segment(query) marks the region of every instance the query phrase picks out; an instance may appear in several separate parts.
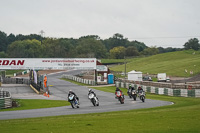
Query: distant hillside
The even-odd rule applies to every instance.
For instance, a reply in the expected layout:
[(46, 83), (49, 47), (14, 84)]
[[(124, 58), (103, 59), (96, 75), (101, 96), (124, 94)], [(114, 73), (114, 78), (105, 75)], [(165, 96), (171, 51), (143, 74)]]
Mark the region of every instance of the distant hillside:
[[(200, 74), (200, 51), (186, 50), (185, 51), (169, 52), (170, 53), (158, 54), (153, 56), (140, 58), (135, 58), (131, 59), (129, 63), (127, 63), (126, 67), (126, 71), (128, 72), (132, 70), (142, 71), (144, 73), (154, 74), (161, 73), (167, 73), (167, 75), (172, 76), (186, 77), (190, 77), (198, 74), (199, 72)], [(114, 71), (123, 71), (125, 70), (125, 66), (123, 65), (119, 65), (111, 68), (110, 69)], [(189, 71), (193, 71), (194, 73), (192, 76)], [(185, 70), (186, 68), (187, 72), (186, 74)]]

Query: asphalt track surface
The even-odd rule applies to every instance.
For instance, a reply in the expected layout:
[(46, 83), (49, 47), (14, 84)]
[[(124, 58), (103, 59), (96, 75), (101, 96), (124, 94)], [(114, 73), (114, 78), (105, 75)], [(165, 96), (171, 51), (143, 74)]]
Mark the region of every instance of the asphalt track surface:
[[(67, 100), (67, 97), (69, 90), (73, 90), (77, 95), (79, 97), (80, 103), (80, 108), (74, 109), (70, 106), (57, 107), (53, 108), (36, 109), (26, 110), (12, 111), (8, 111), (0, 112), (0, 120), (11, 119), (32, 118), (36, 117), (57, 116), (63, 115), (82, 114), (94, 113), (107, 112), (115, 111), (128, 110), (146, 108), (150, 108), (168, 105), (174, 104), (172, 102), (162, 101), (156, 100), (146, 99), (144, 103), (140, 100), (137, 98), (136, 102), (125, 95), (125, 102), (124, 104), (120, 104), (120, 102), (116, 99), (115, 98), (114, 91), (111, 93), (101, 91), (93, 89), (97, 95), (97, 98), (98, 96), (100, 102), (100, 106), (98, 106), (94, 107), (88, 98), (88, 87), (76, 85), (66, 81), (62, 80), (59, 79), (63, 73), (62, 71), (62, 73), (47, 75), (48, 77), (48, 84), (52, 85), (54, 85), (50, 87), (51, 94), (49, 98), (48, 98), (44, 96), (35, 94), (32, 89), (28, 86), (21, 85), (15, 86), (4, 86), (4, 90), (7, 90), (11, 92), (13, 98), (30, 99), (40, 99), (61, 100)], [(67, 74), (76, 75), (74, 74), (81, 72), (79, 71), (71, 71), (67, 72), (63, 72), (66, 74)], [(148, 99), (148, 94), (147, 97)]]

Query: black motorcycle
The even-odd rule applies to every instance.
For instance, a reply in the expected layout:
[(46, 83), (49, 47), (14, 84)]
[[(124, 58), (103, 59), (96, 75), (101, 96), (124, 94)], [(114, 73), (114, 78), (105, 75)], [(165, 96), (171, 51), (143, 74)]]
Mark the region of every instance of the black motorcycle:
[(74, 94), (70, 94), (68, 99), (69, 99), (70, 104), (71, 103), (72, 108), (76, 108), (74, 107), (79, 108), (79, 101), (75, 95)]
[(129, 89), (127, 93), (130, 99), (131, 98), (133, 98), (136, 102), (137, 94), (137, 93), (135, 89), (131, 90), (133, 89)]
[(137, 95), (137, 94), (136, 90), (132, 90), (131, 95), (133, 97), (134, 101), (136, 101)]
[(127, 93), (130, 99), (131, 97), (132, 99), (132, 90), (130, 89), (128, 89)]

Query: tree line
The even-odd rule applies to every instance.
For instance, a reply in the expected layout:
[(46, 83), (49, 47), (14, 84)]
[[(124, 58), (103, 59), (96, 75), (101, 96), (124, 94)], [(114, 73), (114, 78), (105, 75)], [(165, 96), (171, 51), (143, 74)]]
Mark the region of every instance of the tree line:
[[(130, 41), (121, 34), (117, 33), (111, 37), (107, 39), (102, 39), (97, 35), (93, 35), (83, 36), (78, 39), (70, 38), (55, 38), (43, 37), (40, 35), (35, 34), (25, 35), (20, 34), (18, 35), (10, 34), (8, 35), (0, 30), (0, 57), (3, 58), (100, 58), (98, 59), (105, 58), (112, 58), (121, 59), (125, 57), (144, 56), (154, 55), (160, 53), (170, 52), (177, 51), (183, 49), (168, 47), (170, 48), (154, 47), (147, 47), (143, 42), (135, 41)], [(195, 38), (190, 40), (184, 44), (185, 49), (193, 49), (197, 50), (200, 49), (198, 39)]]

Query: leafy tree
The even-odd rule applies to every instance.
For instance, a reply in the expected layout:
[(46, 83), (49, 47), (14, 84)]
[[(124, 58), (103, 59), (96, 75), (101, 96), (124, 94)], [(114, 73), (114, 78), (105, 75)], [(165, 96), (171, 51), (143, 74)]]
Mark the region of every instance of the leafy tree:
[(75, 51), (76, 53), (75, 46), (72, 45), (70, 41), (71, 40), (65, 39), (59, 39), (59, 43), (61, 50), (60, 49), (61, 53), (61, 57), (64, 58), (71, 57), (69, 58), (75, 57)]
[(139, 54), (138, 50), (136, 50), (138, 49), (133, 46), (130, 46), (126, 48), (125, 55), (128, 56), (138, 56)]
[(7, 37), (6, 33), (0, 31), (0, 53), (2, 51), (6, 51), (7, 47)]
[(7, 35), (7, 40), (8, 44), (10, 44), (15, 41), (16, 41), (16, 39), (15, 35), (11, 33), (8, 37)]
[(0, 53), (0, 58), (6, 58), (7, 56), (7, 54), (3, 51), (1, 52)]
[(165, 49), (163, 47), (159, 47), (157, 48), (159, 51), (159, 53), (165, 53)]
[(119, 59), (123, 59), (125, 55), (126, 48), (122, 46), (117, 46), (119, 47), (114, 47), (114, 48), (110, 50), (110, 58)]
[(30, 40), (16, 41), (10, 44), (8, 47), (7, 54), (8, 52), (9, 57), (16, 58), (37, 58), (41, 57), (42, 52), (43, 54), (42, 47), (40, 41), (33, 39), (35, 40)]
[(83, 36), (78, 39), (85, 39), (92, 38), (90, 39), (100, 40), (100, 37), (97, 35), (90, 35), (86, 36)]
[(159, 53), (159, 50), (155, 47), (151, 47), (144, 49), (141, 53), (141, 54), (146, 55), (154, 55)]
[(113, 48), (119, 46), (125, 46), (126, 44), (127, 42), (128, 44), (128, 39), (123, 37), (123, 36), (124, 35), (117, 33), (113, 35), (114, 36), (108, 39), (105, 39), (103, 42), (106, 47), (108, 51)]
[(60, 50), (64, 50), (60, 48), (58, 39), (54, 38), (46, 38), (43, 42), (42, 44), (43, 54), (42, 56), (46, 58), (51, 58), (60, 57), (60, 55), (64, 52)]
[(83, 38), (85, 39), (81, 39), (78, 43), (78, 46), (76, 48), (78, 58), (79, 57), (89, 57), (104, 58), (106, 57), (106, 54), (107, 52), (105, 47), (101, 41), (91, 38)]
[(186, 50), (189, 49), (199, 50), (200, 48), (199, 40), (196, 38), (192, 38), (194, 39), (191, 39), (187, 42), (184, 44), (184, 47)]
[(126, 45), (126, 47), (132, 46), (136, 47), (139, 52), (143, 51), (144, 49), (148, 48), (144, 43), (140, 42), (139, 42), (135, 40), (135, 41), (128, 42)]

